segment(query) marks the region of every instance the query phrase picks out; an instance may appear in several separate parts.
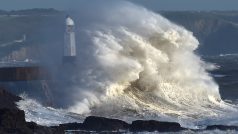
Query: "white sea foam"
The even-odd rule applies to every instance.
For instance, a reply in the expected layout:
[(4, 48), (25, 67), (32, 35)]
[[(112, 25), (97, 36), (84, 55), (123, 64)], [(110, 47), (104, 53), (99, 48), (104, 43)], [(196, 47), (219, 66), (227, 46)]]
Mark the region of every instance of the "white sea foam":
[(128, 121), (136, 119), (153, 119), (175, 121), (186, 127), (198, 128), (207, 123), (216, 122), (220, 122), (226, 118), (228, 114), (235, 117), (236, 109), (232, 106), (224, 103), (221, 99), (218, 86), (210, 75), (205, 70), (211, 70), (213, 66), (202, 61), (199, 56), (194, 53), (199, 45), (198, 41), (193, 35), (193, 33), (169, 21), (160, 15), (144, 8), (132, 4), (128, 2), (119, 2), (118, 4), (114, 4), (105, 11), (100, 12), (100, 19), (94, 21), (89, 23), (90, 27), (86, 27), (80, 32), (85, 31), (88, 40), (79, 57), (83, 59), (84, 63), (81, 63), (83, 69), (78, 69), (79, 73), (80, 85), (71, 92), (73, 95), (72, 99), (75, 105), (69, 106), (68, 111), (79, 114), (96, 115), (118, 118)]
[[(104, 22), (96, 22), (94, 28), (88, 30), (89, 37), (92, 41), (93, 49), (93, 57), (96, 61), (95, 66), (96, 73), (89, 75), (93, 75), (97, 84), (94, 90), (87, 92), (87, 96), (84, 101), (88, 107), (86, 111), (94, 106), (95, 102), (102, 105), (110, 99), (116, 99), (122, 97), (125, 99), (132, 99), (136, 105), (131, 104), (131, 107), (140, 105), (144, 105), (163, 113), (176, 113), (179, 108), (188, 110), (191, 107), (203, 107), (214, 103), (209, 99), (214, 97), (217, 102), (221, 101), (217, 84), (213, 80), (206, 71), (207, 64), (201, 60), (198, 56), (194, 54), (194, 50), (197, 48), (199, 43), (192, 33), (183, 28), (172, 23), (163, 17), (144, 8), (136, 6), (130, 3), (125, 2), (123, 6), (116, 7), (111, 11), (102, 15)], [(79, 112), (72, 107), (70, 109), (74, 112)], [(82, 101), (78, 103), (82, 106)], [(165, 104), (160, 102), (167, 102)]]
[(62, 109), (55, 109), (51, 107), (45, 107), (35, 100), (27, 97), (26, 95), (22, 95), (20, 96), (24, 99), (17, 102), (17, 104), (19, 108), (24, 110), (25, 114), (26, 121), (30, 122), (32, 121), (38, 124), (46, 126), (52, 126), (65, 123), (77, 122), (81, 122), (80, 116), (77, 115), (77, 117), (73, 115)]

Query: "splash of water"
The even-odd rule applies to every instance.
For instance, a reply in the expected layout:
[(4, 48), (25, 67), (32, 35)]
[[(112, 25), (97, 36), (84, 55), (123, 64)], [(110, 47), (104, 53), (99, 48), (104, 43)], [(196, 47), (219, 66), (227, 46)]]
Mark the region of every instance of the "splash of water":
[[(99, 114), (112, 111), (117, 111), (117, 109), (123, 107), (139, 113), (144, 110), (162, 114), (184, 115), (184, 113), (191, 114), (190, 116), (198, 115), (194, 111), (205, 112), (210, 111), (206, 108), (220, 105), (221, 99), (219, 93), (218, 85), (213, 80), (206, 71), (210, 66), (203, 61), (194, 53), (199, 43), (192, 33), (180, 26), (174, 24), (163, 17), (142, 7), (136, 6), (130, 3), (124, 2), (122, 6), (116, 6), (109, 12), (104, 13), (102, 17), (104, 21), (91, 24), (93, 28), (87, 29), (87, 33), (92, 43), (92, 50), (94, 62), (94, 66), (86, 71), (93, 70), (85, 77), (92, 80), (88, 81), (92, 86), (88, 91), (80, 90), (80, 94), (84, 93), (87, 97), (83, 98), (83, 101), (79, 101), (76, 105), (69, 108), (70, 111), (82, 114), (83, 113)], [(103, 112), (98, 112), (102, 109), (107, 109)], [(191, 109), (193, 109), (193, 114), (191, 113)]]
[(127, 2), (121, 2), (115, 5), (106, 11), (102, 11), (100, 18), (96, 21), (90, 22), (83, 30), (87, 40), (87, 44), (80, 48), (81, 52), (79, 56), (84, 63), (80, 63), (83, 67), (78, 70), (79, 85), (72, 91), (68, 91), (73, 94), (72, 99), (75, 105), (69, 106), (68, 111), (83, 115), (97, 115), (118, 118), (128, 121), (139, 119), (155, 119), (180, 122), (183, 126), (191, 126), (192, 123), (203, 124), (204, 120), (217, 117), (221, 118), (224, 113), (235, 111), (233, 107), (226, 104), (222, 101), (219, 92), (219, 88), (212, 78), (205, 70), (212, 69), (212, 65), (208, 64), (201, 60), (194, 52), (200, 44), (190, 31), (169, 21), (160, 15), (146, 9)]
[(28, 97), (26, 94), (23, 94), (19, 96), (24, 100), (19, 100), (21, 101), (17, 102), (18, 108), (23, 109), (25, 113), (26, 119), (26, 121), (30, 122), (33, 121), (38, 124), (46, 126), (55, 126), (59, 124), (67, 123), (72, 122), (82, 122), (83, 120), (79, 115), (75, 116), (77, 115), (70, 114), (65, 110), (61, 109), (57, 109), (50, 107), (45, 107), (42, 105), (37, 101)]

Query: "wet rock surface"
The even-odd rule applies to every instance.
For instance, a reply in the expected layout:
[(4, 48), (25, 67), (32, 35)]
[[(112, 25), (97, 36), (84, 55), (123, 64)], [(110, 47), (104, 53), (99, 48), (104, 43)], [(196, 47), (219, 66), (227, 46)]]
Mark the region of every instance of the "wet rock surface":
[(161, 122), (152, 120), (148, 121), (138, 120), (137, 121), (133, 121), (131, 125), (130, 126), (130, 131), (135, 132), (147, 131), (152, 132), (156, 131), (163, 132), (175, 132), (183, 130), (185, 130), (185, 129), (181, 127), (179, 123), (167, 122)]
[(17, 101), (21, 100), (21, 98), (12, 94), (8, 92), (3, 88), (0, 87), (0, 109), (6, 109), (4, 108), (11, 109), (17, 109), (15, 102), (19, 102)]
[(212, 126), (207, 126), (206, 130), (234, 130), (238, 131), (238, 126), (232, 126), (218, 125), (210, 125)]
[(1, 88), (0, 91), (0, 134), (43, 134), (52, 134), (56, 133), (56, 130), (53, 128), (46, 127), (35, 124), (37, 123), (30, 122), (26, 122), (25, 118), (25, 114), (24, 111), (18, 109), (15, 103), (20, 100), (21, 100), (21, 98), (12, 94)]
[(91, 117), (87, 117), (84, 121), (82, 125), (82, 129), (86, 130), (103, 131), (112, 131), (127, 130), (129, 128), (129, 124), (126, 123), (126, 122), (116, 119), (110, 119), (102, 117), (89, 116)]
[(161, 132), (177, 132), (181, 130), (185, 130), (185, 128), (182, 128), (179, 123), (162, 122), (156, 121), (150, 120), (152, 121), (146, 121), (140, 120), (132, 122), (132, 124), (129, 124), (123, 121), (116, 119), (111, 119), (102, 117), (88, 116), (83, 123), (73, 123), (60, 125), (59, 127), (53, 127), (63, 130), (81, 130), (99, 132), (109, 132), (111, 131), (116, 132), (128, 132), (126, 131), (135, 132), (145, 132), (143, 131), (152, 132), (156, 131)]

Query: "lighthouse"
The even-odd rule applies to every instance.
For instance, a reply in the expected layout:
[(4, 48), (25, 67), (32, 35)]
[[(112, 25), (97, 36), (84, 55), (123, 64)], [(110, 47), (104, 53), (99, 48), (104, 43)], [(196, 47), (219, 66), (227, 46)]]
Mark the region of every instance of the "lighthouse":
[(63, 59), (63, 63), (75, 63), (76, 59), (76, 49), (75, 32), (75, 24), (73, 20), (70, 16), (67, 16), (66, 19), (66, 25), (64, 41), (64, 50)]

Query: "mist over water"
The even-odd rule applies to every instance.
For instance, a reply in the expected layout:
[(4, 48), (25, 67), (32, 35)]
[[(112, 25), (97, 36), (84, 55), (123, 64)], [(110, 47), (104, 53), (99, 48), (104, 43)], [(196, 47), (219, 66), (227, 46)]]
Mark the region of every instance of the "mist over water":
[[(212, 78), (206, 71), (214, 67), (210, 64), (206, 63), (197, 55), (193, 52), (198, 48), (199, 43), (190, 31), (169, 21), (158, 14), (141, 7), (128, 2), (111, 2), (110, 7), (100, 6), (101, 10), (99, 16), (87, 14), (90, 22), (84, 23), (79, 32), (81, 36), (78, 46), (79, 62), (80, 66), (77, 70), (76, 78), (76, 83), (65, 95), (70, 97), (71, 104), (64, 110), (81, 115), (96, 115), (117, 118), (129, 121), (136, 119), (153, 119), (175, 121), (180, 123), (184, 126), (193, 125), (201, 125), (205, 122), (211, 120), (219, 121), (218, 117), (224, 119), (228, 112), (231, 116), (236, 110), (233, 106), (227, 104), (222, 101), (219, 93), (219, 88)], [(77, 17), (80, 18), (83, 12)]]
[[(89, 84), (91, 89), (85, 91), (90, 98), (86, 97), (89, 109), (95, 105), (105, 105), (104, 99), (115, 99), (121, 96), (135, 95), (135, 99), (139, 99), (143, 102), (147, 100), (155, 104), (164, 101), (168, 104), (172, 104), (176, 106), (186, 105), (204, 105), (211, 102), (211, 98), (220, 102), (220, 97), (217, 84), (212, 79), (206, 72), (206, 64), (198, 56), (194, 54), (194, 50), (197, 48), (199, 43), (192, 33), (170, 22), (161, 16), (150, 11), (142, 7), (139, 7), (125, 1), (123, 6), (116, 6), (109, 12), (103, 12), (101, 21), (96, 21), (92, 23), (92, 27), (86, 31), (92, 44), (90, 44), (92, 53), (83, 57), (91, 57), (93, 60), (92, 67), (85, 70), (79, 70), (89, 74), (79, 77), (85, 80), (85, 84)], [(80, 106), (86, 104), (80, 101), (78, 107), (82, 110)], [(70, 109), (75, 112), (78, 112), (75, 107)], [(84, 112), (92, 112), (87, 110)]]

